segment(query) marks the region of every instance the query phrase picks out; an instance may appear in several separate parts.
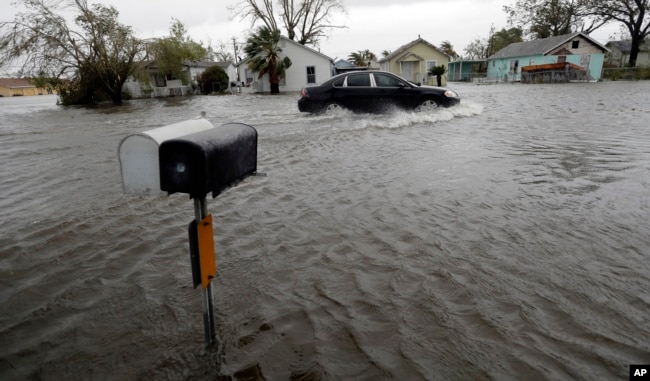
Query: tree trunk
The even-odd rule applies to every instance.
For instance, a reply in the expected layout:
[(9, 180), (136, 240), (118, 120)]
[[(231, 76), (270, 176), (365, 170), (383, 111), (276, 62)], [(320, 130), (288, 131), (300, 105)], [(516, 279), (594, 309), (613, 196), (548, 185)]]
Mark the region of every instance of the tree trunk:
[(632, 36), (631, 44), (629, 61), (628, 66), (633, 67), (635, 67), (638, 56), (640, 44), (640, 39), (637, 34)]
[(123, 105), (122, 92), (124, 81), (116, 81), (114, 85), (114, 88), (108, 89), (109, 94), (114, 105)]
[(441, 79), (441, 75), (437, 75), (436, 77), (437, 81), (437, 86), (440, 87), (442, 86)]
[(115, 93), (111, 94), (111, 98), (114, 105), (122, 105), (123, 103), (122, 99), (122, 95), (121, 91), (117, 92), (113, 92)]
[(271, 94), (279, 94), (279, 83), (271, 83)]

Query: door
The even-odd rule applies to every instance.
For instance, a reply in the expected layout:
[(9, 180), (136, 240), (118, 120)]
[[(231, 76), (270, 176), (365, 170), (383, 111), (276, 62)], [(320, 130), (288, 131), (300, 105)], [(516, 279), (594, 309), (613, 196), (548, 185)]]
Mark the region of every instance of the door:
[(345, 87), (338, 89), (338, 96), (343, 106), (353, 110), (371, 110), (374, 106), (375, 99), (373, 96), (373, 87), (371, 87), (371, 83), (369, 73), (354, 73), (347, 76)]
[(395, 106), (402, 108), (414, 108), (417, 101), (416, 95), (408, 85), (395, 76), (385, 73), (374, 73), (373, 76), (375, 81), (378, 104), (378, 106), (382, 111), (389, 110)]
[(582, 55), (580, 61), (580, 65), (585, 71), (589, 71), (590, 59), (591, 56), (589, 55)]
[(403, 62), (401, 63), (402, 75), (403, 77), (408, 80), (416, 82), (414, 76), (414, 72), (415, 72), (414, 68), (415, 64), (414, 62)]

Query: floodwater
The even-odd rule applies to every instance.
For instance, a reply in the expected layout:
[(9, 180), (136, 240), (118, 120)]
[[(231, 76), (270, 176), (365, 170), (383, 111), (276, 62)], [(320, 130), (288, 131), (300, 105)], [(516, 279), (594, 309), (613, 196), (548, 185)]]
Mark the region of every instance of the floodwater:
[[(586, 84), (531, 85), (509, 84), (493, 85), (451, 84), (463, 97), (459, 107), (423, 114), (309, 116), (297, 112), (296, 94), (180, 98), (133, 101), (121, 107), (60, 107), (51, 96), (0, 99), (0, 380), (627, 380), (630, 364), (650, 364), (650, 82), (607, 82)], [(205, 347), (200, 289), (193, 289), (186, 227), (194, 217), (193, 201), (181, 193), (166, 197), (123, 195), (116, 147), (128, 135), (198, 116), (203, 110), (214, 125), (237, 121), (254, 126), (259, 131), (258, 170), (268, 176), (252, 177), (207, 203), (214, 218), (218, 273), (213, 285), (219, 346)]]

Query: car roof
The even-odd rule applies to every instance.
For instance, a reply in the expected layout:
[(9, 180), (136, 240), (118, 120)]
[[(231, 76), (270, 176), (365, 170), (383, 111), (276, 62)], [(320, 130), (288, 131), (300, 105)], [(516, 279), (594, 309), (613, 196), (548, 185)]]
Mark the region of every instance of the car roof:
[(322, 84), (337, 80), (339, 78), (352, 74), (376, 73), (387, 74), (394, 76), (398, 78), (403, 79), (403, 78), (398, 75), (395, 74), (387, 71), (379, 70), (356, 70), (352, 71), (347, 71), (343, 73), (335, 75), (324, 82)]

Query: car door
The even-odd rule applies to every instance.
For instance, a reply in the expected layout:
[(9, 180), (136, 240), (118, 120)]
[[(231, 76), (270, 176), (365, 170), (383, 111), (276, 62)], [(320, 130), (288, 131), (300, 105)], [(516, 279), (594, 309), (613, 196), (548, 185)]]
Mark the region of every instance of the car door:
[(375, 73), (373, 74), (377, 89), (378, 96), (377, 96), (380, 107), (385, 110), (395, 106), (408, 109), (415, 107), (411, 104), (417, 102), (416, 95), (411, 86), (396, 76), (385, 73)]
[(357, 111), (368, 111), (374, 108), (373, 88), (371, 84), (369, 73), (352, 73), (347, 76), (345, 86), (339, 89), (341, 102), (344, 107)]

